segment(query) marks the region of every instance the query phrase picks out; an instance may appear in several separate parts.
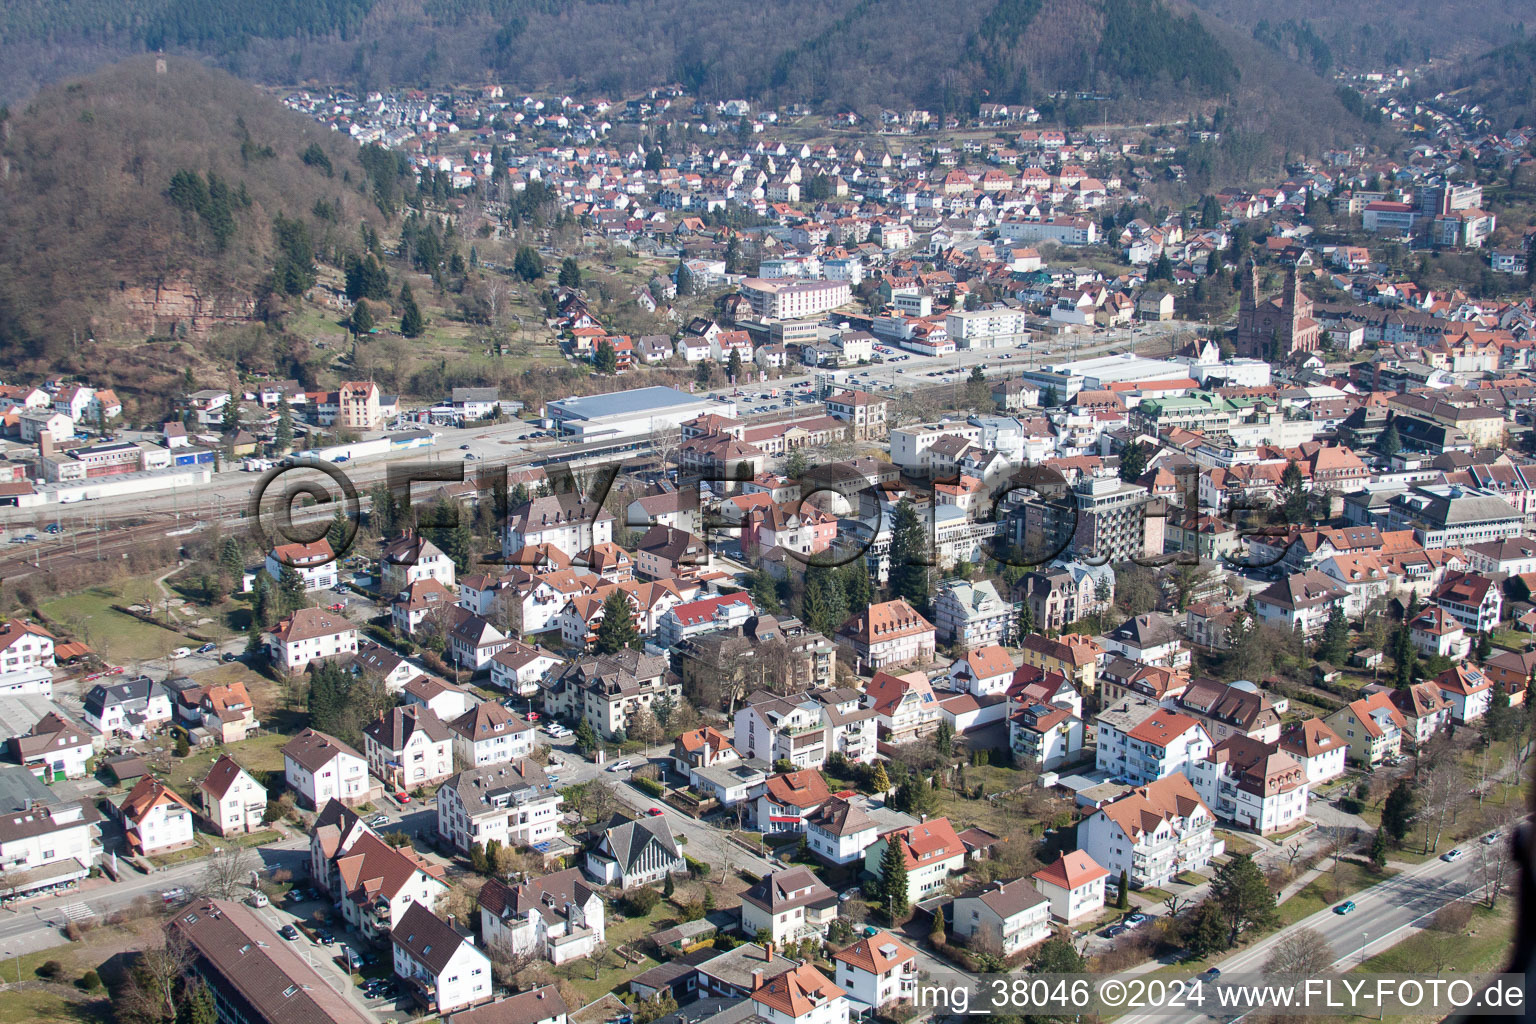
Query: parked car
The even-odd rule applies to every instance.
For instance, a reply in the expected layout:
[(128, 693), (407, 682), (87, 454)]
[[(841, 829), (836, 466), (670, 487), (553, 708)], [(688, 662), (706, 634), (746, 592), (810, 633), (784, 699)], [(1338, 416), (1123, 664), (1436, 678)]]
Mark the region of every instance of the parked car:
[(389, 824), (390, 820), (388, 816), (380, 814), (376, 816), (368, 821), (368, 826), (375, 828), (381, 827)]
[(187, 647), (178, 647), (170, 653), (170, 658), (174, 660), (187, 658), (193, 653), (191, 649)]
[(632, 766), (630, 761), (626, 759), (615, 762), (606, 769), (611, 772), (615, 772), (630, 768)]
[(659, 807), (654, 806), (649, 808), (647, 812), (650, 816), (662, 816), (665, 812)]
[(1135, 926), (1145, 923), (1148, 919), (1144, 913), (1136, 912), (1129, 915), (1126, 919), (1126, 923)]
[(279, 934), (286, 940), (292, 941), (297, 939), (300, 933), (293, 924), (286, 924), (279, 930)]
[(314, 934), (316, 938), (322, 945), (330, 946), (335, 944), (335, 936), (327, 930), (321, 929)]
[(259, 890), (255, 890), (246, 899), (246, 903), (252, 907), (259, 908), (268, 906), (270, 901), (266, 894)]
[(161, 895), (163, 903), (169, 905), (177, 902), (187, 897), (188, 894), (186, 889), (182, 887), (177, 887), (162, 891)]
[(221, 656), (221, 661), (225, 663), (230, 663), (238, 660), (238, 655), (232, 652), (226, 652)]
[(212, 652), (216, 649), (216, 644), (209, 642), (202, 645), (197, 649), (197, 653), (204, 654)]

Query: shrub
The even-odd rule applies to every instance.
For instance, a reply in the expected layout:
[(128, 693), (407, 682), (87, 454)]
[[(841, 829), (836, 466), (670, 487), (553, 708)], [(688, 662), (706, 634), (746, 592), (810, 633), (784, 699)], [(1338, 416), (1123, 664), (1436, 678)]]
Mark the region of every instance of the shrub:
[(659, 798), (663, 797), (665, 793), (665, 789), (663, 785), (655, 780), (646, 778), (636, 777), (632, 779), (633, 784), (639, 789), (652, 797)]
[(686, 865), (691, 876), (696, 879), (704, 879), (709, 876), (711, 869), (708, 864), (690, 857), (685, 854), (684, 859)]
[(1339, 804), (1340, 809), (1349, 814), (1360, 814), (1365, 808), (1364, 803), (1357, 798), (1350, 796), (1340, 798)]
[(661, 898), (659, 893), (653, 889), (642, 887), (627, 891), (621, 895), (622, 910), (628, 917), (642, 917), (650, 913), (657, 905)]
[(63, 966), (59, 961), (50, 959), (46, 961), (40, 966), (36, 970), (37, 975), (48, 980), (53, 980), (58, 978), (63, 972)]
[(101, 989), (102, 985), (99, 975), (94, 969), (86, 971), (79, 980), (77, 984), (80, 988), (88, 992), (93, 992)]

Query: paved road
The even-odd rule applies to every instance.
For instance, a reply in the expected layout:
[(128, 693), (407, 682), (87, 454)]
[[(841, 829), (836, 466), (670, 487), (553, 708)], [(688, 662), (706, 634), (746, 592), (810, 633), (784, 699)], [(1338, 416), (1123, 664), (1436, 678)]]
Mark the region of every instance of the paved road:
[[(1405, 870), (1385, 881), (1350, 897), (1358, 908), (1348, 915), (1338, 915), (1328, 907), (1216, 963), (1224, 975), (1260, 973), (1274, 946), (1291, 933), (1304, 928), (1314, 929), (1326, 937), (1335, 956), (1335, 970), (1346, 970), (1401, 941), (1409, 929), (1423, 926), (1439, 908), (1464, 896), (1473, 885), (1476, 856), (1468, 846), (1467, 857), (1454, 864), (1437, 859)], [(1199, 1024), (1222, 1017), (1194, 1014), (1187, 1017), (1153, 1014), (1137, 1014), (1121, 1017), (1118, 1024)]]

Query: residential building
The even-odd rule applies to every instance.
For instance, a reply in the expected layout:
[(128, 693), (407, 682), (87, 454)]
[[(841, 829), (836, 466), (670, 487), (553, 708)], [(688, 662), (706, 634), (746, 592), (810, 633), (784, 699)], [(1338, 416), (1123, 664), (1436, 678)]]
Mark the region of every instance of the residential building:
[(1304, 767), (1309, 786), (1315, 786), (1341, 776), (1344, 772), (1347, 745), (1322, 718), (1311, 718), (1291, 725), (1279, 738), (1279, 749), (1288, 754)]
[(9, 896), (23, 895), (48, 886), (80, 881), (89, 876), (101, 853), (99, 816), (89, 802), (66, 801), (50, 805), (37, 802), (21, 807), (13, 807), (0, 820), (0, 862), (5, 872), (4, 884)]
[(184, 940), (191, 956), (189, 973), (206, 983), (214, 997), (219, 1024), (320, 1024), (374, 1024), (374, 1018), (334, 988), (292, 944), (279, 939), (269, 923), (254, 910), (233, 900), (197, 900), (180, 909), (166, 924), (167, 932)]
[(971, 582), (951, 579), (940, 584), (933, 600), (934, 625), (937, 637), (963, 651), (1000, 644), (1011, 634), (1015, 616), (1013, 606), (1001, 600), (992, 581)]
[(1214, 816), (1185, 775), (1177, 773), (1136, 789), (1100, 808), (1079, 824), (1078, 847), (1116, 878), (1124, 870), (1131, 886), (1138, 888), (1161, 886), (1182, 872), (1207, 870), (1212, 859), (1224, 852), (1224, 844), (1214, 839)]
[(468, 939), (421, 904), (411, 904), (390, 934), (395, 975), (406, 982), (408, 989), (429, 1013), (442, 1015), (486, 1002), (493, 997), (492, 967), (489, 958)]
[(413, 847), (392, 847), (371, 831), (362, 831), (349, 847), (333, 856), (327, 876), (330, 896), (335, 900), (345, 921), (359, 930), (366, 939), (380, 941), (402, 922), (413, 906), (430, 912), (448, 892), (441, 869), (415, 854)]
[(814, 316), (829, 311), (851, 301), (851, 289), (847, 280), (805, 280), (794, 278), (765, 279), (749, 278), (742, 281), (740, 288), (742, 294), (749, 302), (755, 315), (765, 319), (785, 320)]
[(437, 833), (466, 855), (473, 845), (483, 848), (493, 841), (504, 847), (530, 847), (557, 837), (561, 797), (552, 787), (543, 768), (526, 759), (510, 764), (493, 764), (464, 771), (450, 777), (437, 791)]
[(444, 1019), (444, 1024), (567, 1024), (569, 1009), (554, 985), (546, 985), (516, 995), (496, 996), (492, 1002), (452, 1014)]
[(380, 593), (395, 594), (407, 589), (411, 584), (431, 579), (448, 588), (453, 588), (457, 579), (453, 560), (431, 541), (413, 530), (408, 529), (400, 535), (384, 542), (380, 555)]
[(264, 564), (264, 570), (275, 583), (281, 580), (284, 569), (291, 569), (303, 582), (306, 591), (329, 589), (336, 585), (338, 578), (338, 563), (335, 554), (326, 538), (322, 537), (314, 541), (306, 543), (292, 543), (275, 546), (267, 555)]
[(1041, 670), (1061, 674), (1082, 694), (1092, 693), (1097, 686), (1099, 657), (1103, 652), (1091, 638), (1077, 634), (1066, 634), (1054, 640), (1038, 634), (1031, 634), (1020, 641), (1022, 665)]
[(765, 780), (763, 791), (758, 796), (755, 810), (757, 828), (764, 832), (805, 832), (809, 822), (830, 798), (830, 791), (823, 776), (816, 770), (801, 770), (775, 775)]
[(364, 751), (370, 772), (395, 791), (408, 791), (433, 784), (449, 776), (453, 770), (453, 734), (430, 709), (417, 705), (392, 708), (364, 728)]
[[(1211, 748), (1211, 739), (1196, 720), (1180, 713), (1160, 708), (1135, 725), (1126, 735), (1124, 742), (1125, 762), (1120, 774), (1134, 785), (1150, 783), (1177, 773), (1189, 775), (1191, 766), (1206, 756)], [(1100, 743), (1104, 743), (1104, 727), (1101, 720)]]
[(791, 969), (773, 977), (757, 975), (748, 996), (754, 1013), (767, 1024), (839, 1024), (848, 1019), (849, 1010), (845, 992), (809, 963), (800, 963)]
[(95, 684), (87, 692), (82, 704), (82, 716), (86, 725), (105, 736), (124, 735), (139, 740), (171, 721), (173, 709), (170, 693), (163, 682), (141, 676), (124, 682)]
[(87, 767), (95, 752), (91, 736), (84, 730), (58, 713), (50, 711), (42, 716), (25, 734), (13, 736), (8, 741), (11, 757), (46, 782), (53, 782), (63, 778), (83, 778), (87, 773)]
[(1258, 621), (1262, 624), (1275, 626), (1289, 632), (1299, 630), (1309, 639), (1320, 635), (1335, 606), (1342, 612), (1348, 592), (1343, 585), (1320, 571), (1314, 569), (1292, 574), (1276, 582), (1253, 596)]
[(784, 697), (765, 691), (752, 691), (736, 714), (735, 725), (736, 747), (743, 756), (773, 762), (786, 759), (798, 767), (819, 769), (831, 754), (841, 752), (851, 760), (864, 761), (873, 756), (875, 739), (875, 712), (860, 707), (860, 692), (852, 689), (825, 689), (800, 692)]
[(770, 941), (778, 945), (796, 942), (805, 937), (824, 936), (828, 927), (838, 914), (838, 896), (804, 866), (794, 866), (769, 873), (741, 893), (741, 922), (743, 933), (758, 941)]
[(994, 882), (978, 890), (955, 897), (948, 933), (964, 940), (969, 948), (999, 956), (1011, 956), (1051, 937), (1051, 899), (1021, 878), (1008, 882)]
[[(545, 693), (545, 709), (587, 721), (601, 738), (612, 740), (628, 730), (633, 716), (642, 709), (648, 709), (659, 700), (680, 700), (682, 693), (681, 680), (671, 672), (666, 658), (628, 649), (613, 654), (582, 657), (565, 667), (554, 679)], [(563, 703), (558, 709), (552, 706), (552, 700)]]
[(953, 689), (981, 696), (1003, 693), (1009, 689), (1017, 670), (1008, 651), (1000, 645), (974, 647), (952, 664), (949, 673), (949, 685)]
[(1097, 863), (1083, 850), (1060, 853), (1057, 859), (1031, 875), (1036, 889), (1049, 900), (1051, 918), (1068, 925), (1101, 911), (1105, 903), (1105, 881), (1110, 873)]
[(133, 788), (118, 808), (129, 853), (135, 856), (153, 856), (190, 846), (194, 841), (194, 809), (172, 789), (151, 775), (145, 775)]
[(522, 505), (510, 510), (503, 534), (503, 557), (509, 557), (520, 549), (549, 544), (571, 559), (596, 544), (611, 543), (615, 516), (602, 506), (584, 501), (578, 493), (563, 492), (545, 497), (534, 498)]
[(858, 805), (842, 797), (831, 797), (812, 816), (806, 819), (806, 829), (809, 849), (816, 856), (829, 864), (846, 865), (863, 859), (865, 851), (878, 839), (878, 826), (874, 819)]
[(1180, 633), (1168, 618), (1155, 612), (1133, 616), (1105, 635), (1104, 650), (1143, 664), (1174, 669), (1187, 668), (1191, 662), (1191, 655)]
[(1173, 708), (1198, 722), (1213, 742), (1219, 742), (1231, 735), (1243, 735), (1262, 742), (1276, 742), (1280, 737), (1281, 719), (1268, 698), (1251, 682), (1243, 681), (1227, 684), (1208, 678), (1199, 678), (1191, 682), (1173, 701)]
[(1502, 592), (1490, 577), (1472, 572), (1447, 572), (1439, 585), (1431, 592), (1430, 600), (1446, 611), (1468, 631), (1492, 634), (1497, 629), (1502, 617)]
[(866, 936), (832, 955), (836, 984), (846, 992), (849, 1003), (856, 1012), (867, 1006), (875, 1012), (904, 1000), (915, 1000), (918, 980), (917, 952), (890, 932), (881, 930)]
[(494, 951), (504, 948), (515, 954), (533, 953), (556, 964), (589, 957), (605, 940), (605, 905), (599, 894), (582, 879), (580, 869), (572, 868), (513, 884), (491, 877), (478, 893), (480, 932), (485, 948)]
[(291, 675), (301, 673), (314, 661), (336, 658), (356, 653), (358, 648), (358, 626), (341, 615), (315, 608), (301, 608), (262, 634), (262, 642), (269, 658), (279, 670)]
[(1403, 739), (1405, 746), (1421, 747), (1451, 721), (1451, 702), (1441, 695), (1438, 684), (1433, 681), (1424, 681), (1402, 689), (1393, 689), (1387, 695), (1404, 720)]
[(263, 825), (267, 810), (267, 789), (227, 754), (223, 754), (214, 763), (197, 788), (196, 795), (207, 830), (221, 836), (248, 834), (259, 830)]
[(836, 641), (849, 649), (854, 659), (856, 671), (870, 671), (910, 662), (930, 660), (934, 656), (936, 629), (903, 599), (898, 599), (875, 604), (854, 613), (837, 631)]
[(1348, 752), (1346, 756), (1349, 761), (1366, 766), (1371, 766), (1400, 754), (1406, 721), (1385, 692), (1376, 692), (1354, 701), (1326, 718), (1326, 722), (1333, 731), (1344, 739)]
[(533, 725), (498, 702), (485, 701), (475, 705), (448, 724), (455, 754), (466, 764), (478, 767), (508, 763), (532, 755), (536, 736)]
[(368, 801), (374, 796), (366, 760), (352, 748), (333, 737), (313, 729), (305, 729), (282, 748), (286, 784), (303, 806), (316, 810), (332, 799), (348, 806), (354, 806)]
[(966, 849), (947, 818), (940, 817), (882, 833), (867, 850), (865, 856), (865, 870), (879, 877), (881, 863), (888, 845), (895, 842), (904, 858), (907, 869), (909, 902), (915, 904), (942, 889), (950, 874), (964, 870)]
[(1494, 691), (1492, 682), (1484, 672), (1477, 668), (1467, 665), (1455, 665), (1435, 677), (1433, 681), (1443, 699), (1450, 703), (1450, 716), (1457, 724), (1467, 724), (1481, 719), (1487, 712), (1491, 704)]
[(1052, 770), (1076, 759), (1082, 749), (1084, 732), (1082, 720), (1070, 710), (1052, 705), (1030, 703), (1016, 709), (1008, 717), (1010, 745), (1016, 758), (1034, 762), (1042, 772)]
[(7, 674), (33, 668), (51, 668), (55, 666), (55, 638), (43, 627), (21, 619), (11, 619), (0, 625), (0, 673)]
[(879, 738), (890, 744), (901, 744), (932, 735), (938, 728), (942, 715), (937, 698), (925, 673), (917, 670), (898, 675), (878, 670), (866, 686), (863, 701), (867, 708), (875, 714)]
[(1306, 769), (1274, 742), (1264, 742), (1240, 735), (1232, 735), (1218, 743), (1198, 762), (1191, 766), (1189, 774), (1206, 805), (1221, 819), (1264, 835), (1291, 830), (1304, 820), (1308, 803), (1309, 784)]

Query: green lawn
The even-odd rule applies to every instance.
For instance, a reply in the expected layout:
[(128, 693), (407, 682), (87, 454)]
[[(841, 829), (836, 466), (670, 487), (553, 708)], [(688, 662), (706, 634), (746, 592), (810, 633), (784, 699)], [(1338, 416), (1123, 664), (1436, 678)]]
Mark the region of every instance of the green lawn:
[(237, 845), (250, 848), (277, 841), (283, 837), (276, 830), (265, 829), (246, 835), (226, 837), (207, 835), (199, 833), (194, 836), (194, 845), (168, 854), (147, 858), (151, 863), (162, 868), (210, 855), (217, 849)]
[(1364, 964), (1349, 969), (1366, 973), (1423, 974), (1440, 959), (1436, 952), (1449, 942), (1455, 949), (1454, 972), (1471, 974), (1494, 969), (1506, 961), (1513, 937), (1512, 901), (1506, 900), (1494, 911), (1481, 904), (1477, 905), (1466, 932), (1454, 936), (1434, 930), (1419, 931), (1387, 950), (1370, 957)]
[(194, 751), (185, 758), (169, 757), (170, 766), (161, 778), (189, 800), (195, 787), (206, 775), (213, 762), (221, 755), (227, 753), (246, 770), (274, 772), (280, 776), (284, 767), (281, 749), (292, 737), (274, 732), (268, 732), (233, 744), (211, 746)]
[(1341, 901), (1346, 897), (1378, 883), (1396, 873), (1389, 868), (1378, 874), (1350, 861), (1342, 861), (1336, 873), (1330, 870), (1318, 876), (1278, 907), (1281, 924), (1287, 926)]
[(1230, 832), (1217, 829), (1214, 836), (1225, 841), (1225, 851), (1228, 855), (1251, 854), (1257, 851), (1258, 846), (1245, 838)]
[(1188, 885), (1199, 885), (1209, 880), (1206, 876), (1194, 871), (1185, 871), (1176, 876), (1176, 880), (1181, 883)]
[(143, 622), (109, 607), (114, 603), (125, 603), (119, 587), (96, 587), (43, 604), (38, 610), (66, 629), (84, 628), (83, 638), (108, 663), (130, 665), (135, 661), (149, 661), (161, 658), (176, 648), (188, 644), (187, 638), (171, 630)]

